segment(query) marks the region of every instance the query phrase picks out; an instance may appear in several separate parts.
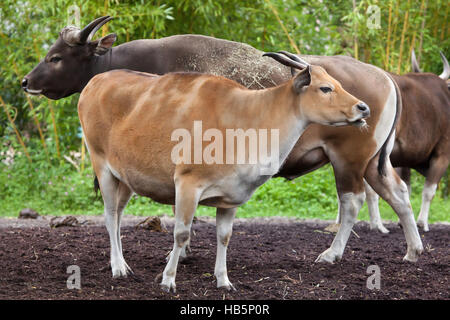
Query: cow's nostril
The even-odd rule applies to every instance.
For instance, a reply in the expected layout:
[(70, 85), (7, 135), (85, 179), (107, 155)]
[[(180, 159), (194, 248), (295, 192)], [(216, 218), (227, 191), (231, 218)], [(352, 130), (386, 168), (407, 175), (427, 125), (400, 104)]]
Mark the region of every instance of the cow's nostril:
[(363, 111), (363, 112), (368, 110), (368, 106), (364, 104), (361, 104), (361, 103), (357, 105), (358, 110)]
[(364, 116), (366, 117), (370, 115), (370, 110), (367, 104), (366, 104), (362, 102), (358, 104), (357, 105), (357, 109), (363, 113), (363, 117)]
[(21, 86), (22, 84), (22, 88), (26, 88), (28, 83), (28, 81), (25, 77), (22, 81)]

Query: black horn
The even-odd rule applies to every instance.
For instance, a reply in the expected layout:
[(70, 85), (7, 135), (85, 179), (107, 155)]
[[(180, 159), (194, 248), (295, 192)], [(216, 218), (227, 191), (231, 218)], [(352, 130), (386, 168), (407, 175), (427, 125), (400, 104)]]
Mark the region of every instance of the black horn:
[(104, 16), (99, 18), (98, 18), (93, 21), (87, 25), (84, 29), (80, 31), (79, 36), (78, 42), (82, 44), (86, 43), (87, 40), (92, 38), (93, 34), (94, 33), (105, 23), (112, 19), (110, 16)]
[(412, 72), (419, 73), (421, 73), (422, 72), (416, 59), (416, 57), (414, 49), (413, 49), (411, 53), (411, 62)]
[(293, 60), (305, 65), (305, 67), (311, 64), (304, 60), (299, 57), (298, 56), (286, 51), (279, 51), (277, 52), (283, 54)]
[(96, 32), (104, 25), (111, 20), (115, 18), (112, 17), (108, 17), (108, 18), (99, 23), (96, 27), (92, 30), (87, 39), (88, 42), (91, 41)]
[(438, 76), (446, 82), (450, 75), (450, 68), (449, 63), (446, 58), (444, 54), (441, 52), (440, 51), (441, 58), (443, 62), (444, 66), (444, 69), (441, 75)]
[(284, 65), (289, 67), (301, 70), (305, 69), (308, 66), (304, 64), (291, 59), (288, 57), (284, 55), (277, 53), (271, 52), (267, 52), (269, 53), (264, 53), (263, 56), (267, 56), (272, 58)]

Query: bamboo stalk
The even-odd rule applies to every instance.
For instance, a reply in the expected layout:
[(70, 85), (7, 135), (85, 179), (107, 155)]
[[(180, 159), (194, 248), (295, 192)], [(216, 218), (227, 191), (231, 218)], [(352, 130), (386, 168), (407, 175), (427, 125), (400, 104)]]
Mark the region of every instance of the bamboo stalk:
[[(354, 24), (354, 58), (357, 59), (358, 59), (358, 41), (356, 29), (356, 23), (352, 23)], [(352, 1), (353, 5), (353, 12), (355, 15), (356, 9), (356, 0), (354, 0)]]
[[(408, 25), (409, 12), (407, 11), (406, 10), (404, 21), (402, 33), (401, 37), (399, 53), (399, 57), (397, 69), (397, 73), (400, 74), (401, 72), (401, 68), (403, 51), (405, 36)], [(408, 9), (409, 7), (409, 0), (408, 1)]]
[[(400, 0), (397, 0), (396, 5), (395, 12), (395, 16), (393, 20), (393, 30), (392, 34), (393, 36), (391, 44), (392, 44), (391, 52), (394, 52), (395, 46), (397, 40), (396, 38), (396, 34), (398, 22), (398, 16), (399, 12)], [(392, 64), (394, 59), (390, 59), (390, 63), (388, 71), (389, 70), (391, 70), (391, 62)]]
[[(410, 47), (409, 52), (409, 57), (411, 57), (412, 52), (415, 46), (415, 42), (417, 33), (417, 29), (414, 25), (414, 30), (413, 35), (411, 39)], [(424, 6), (425, 0), (422, 0), (418, 16), (420, 17), (421, 16), (424, 9)], [(409, 67), (405, 70), (412, 70), (411, 65), (411, 60), (409, 59), (407, 59)], [(413, 25), (410, 26), (413, 27)]]
[(32, 163), (32, 160), (29, 154), (25, 144), (22, 138), (20, 133), (14, 123), (14, 121), (11, 117), (8, 111), (8, 107), (7, 106), (4, 102), (1, 96), (0, 97), (0, 103), (2, 106), (13, 129), (14, 130), (18, 140), (23, 149), (26, 156), (29, 162)]
[(444, 21), (444, 27), (442, 29), (440, 39), (442, 41), (444, 40), (447, 28), (448, 20), (447, 22), (448, 12), (448, 7), (449, 7), (447, 4), (446, 9)]
[(433, 38), (436, 38), (438, 29), (440, 25), (439, 26), (438, 18), (437, 20), (439, 11), (436, 7), (436, 9), (433, 16), (432, 21), (434, 21), (435, 25), (433, 33)]
[(283, 23), (279, 17), (277, 10), (273, 6), (270, 1), (271, 0), (266, 0), (267, 3), (274, 14), (278, 22), (282, 28), (288, 39), (292, 47), (296, 52), (298, 54), (300, 54), (300, 50), (299, 49), (289, 34)]
[(56, 120), (54, 111), (51, 100), (47, 99), (49, 108), (50, 110), (52, 121), (54, 131), (55, 139), (55, 143), (57, 151), (57, 157), (60, 158), (59, 138), (58, 135), (56, 123)]
[[(104, 3), (104, 16), (106, 16), (108, 11), (109, 5), (109, 0), (105, 0)], [(105, 24), (102, 29), (102, 37), (106, 36), (106, 35), (108, 31), (108, 24)]]
[(423, 41), (423, 34), (425, 29), (426, 13), (428, 2), (428, 0), (426, 0), (424, 6), (423, 17), (421, 25), (421, 31), (419, 41), (419, 46), (418, 51), (416, 51), (417, 56), (418, 54), (417, 59), (418, 63), (420, 63), (421, 54)]
[(389, 64), (389, 57), (390, 41), (391, 31), (392, 13), (392, 3), (390, 0), (389, 4), (389, 8), (388, 25), (388, 31), (386, 48), (385, 65), (385, 70), (388, 70)]

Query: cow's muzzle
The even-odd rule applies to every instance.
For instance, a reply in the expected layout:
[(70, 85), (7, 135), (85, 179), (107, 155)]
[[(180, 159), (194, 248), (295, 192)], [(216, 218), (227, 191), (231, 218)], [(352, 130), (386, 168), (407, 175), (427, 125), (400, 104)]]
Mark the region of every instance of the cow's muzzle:
[(26, 92), (33, 95), (38, 95), (42, 93), (42, 90), (35, 90), (28, 88), (28, 80), (25, 76), (25, 78), (23, 78), (21, 85), (22, 89)]

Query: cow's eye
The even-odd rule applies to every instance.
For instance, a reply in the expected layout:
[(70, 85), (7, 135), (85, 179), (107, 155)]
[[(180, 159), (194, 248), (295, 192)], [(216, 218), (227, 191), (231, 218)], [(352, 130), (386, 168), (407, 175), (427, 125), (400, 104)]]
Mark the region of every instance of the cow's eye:
[(55, 56), (51, 58), (50, 61), (51, 63), (55, 63), (61, 61), (62, 59), (61, 57)]
[(320, 90), (325, 93), (328, 93), (332, 91), (333, 90), (329, 87), (320, 87)]

